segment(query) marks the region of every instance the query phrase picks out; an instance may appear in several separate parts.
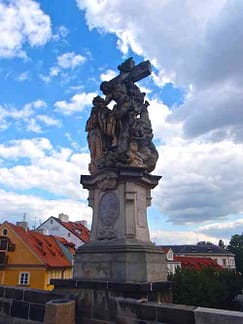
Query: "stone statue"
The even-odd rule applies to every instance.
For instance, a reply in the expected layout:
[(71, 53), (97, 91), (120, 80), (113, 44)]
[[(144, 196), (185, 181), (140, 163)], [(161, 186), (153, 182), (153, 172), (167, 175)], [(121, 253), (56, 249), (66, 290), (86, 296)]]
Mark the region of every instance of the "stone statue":
[[(110, 167), (129, 166), (143, 168), (149, 172), (154, 169), (158, 158), (158, 154), (152, 141), (153, 133), (149, 117), (148, 110), (149, 103), (144, 99), (146, 94), (140, 91), (139, 87), (134, 83), (151, 74), (151, 65), (148, 60), (137, 65), (135, 65), (134, 59), (130, 58), (118, 66), (120, 74), (112, 80), (102, 82), (100, 88), (105, 98), (98, 96), (93, 99), (93, 105), (90, 116), (86, 125), (86, 130), (88, 133), (88, 141), (91, 159), (89, 166), (90, 173), (93, 174), (104, 168)], [(115, 103), (111, 110), (107, 107), (113, 100)]]

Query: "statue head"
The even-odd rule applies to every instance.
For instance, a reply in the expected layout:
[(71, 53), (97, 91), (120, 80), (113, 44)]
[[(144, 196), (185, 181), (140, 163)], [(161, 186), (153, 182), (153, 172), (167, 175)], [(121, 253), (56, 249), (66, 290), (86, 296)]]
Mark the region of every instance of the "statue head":
[(109, 84), (109, 82), (105, 81), (103, 81), (100, 86), (100, 89), (103, 93), (105, 95), (109, 94), (111, 89), (109, 88), (111, 88)]
[(103, 97), (98, 96), (94, 97), (94, 98), (92, 102), (95, 107), (99, 106), (104, 104), (104, 99), (102, 98)]
[(118, 70), (121, 72), (130, 72), (131, 70), (135, 65), (135, 63), (132, 57), (130, 57), (121, 64), (118, 66)]

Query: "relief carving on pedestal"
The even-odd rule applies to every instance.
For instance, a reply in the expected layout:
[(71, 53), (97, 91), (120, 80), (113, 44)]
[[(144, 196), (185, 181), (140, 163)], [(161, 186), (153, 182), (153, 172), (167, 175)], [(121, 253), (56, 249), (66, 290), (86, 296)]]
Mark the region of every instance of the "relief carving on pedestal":
[(117, 196), (114, 192), (107, 192), (102, 195), (102, 196), (99, 202), (99, 216), (101, 221), (100, 224), (101, 227), (99, 231), (98, 238), (99, 240), (108, 239), (113, 239), (117, 237), (115, 229), (114, 231), (114, 226), (116, 222), (119, 217), (120, 211), (119, 200)]
[(97, 184), (98, 188), (102, 191), (110, 190), (114, 190), (117, 186), (117, 176), (116, 174), (111, 172), (106, 172), (108, 173), (103, 173), (102, 176), (101, 174), (97, 180)]

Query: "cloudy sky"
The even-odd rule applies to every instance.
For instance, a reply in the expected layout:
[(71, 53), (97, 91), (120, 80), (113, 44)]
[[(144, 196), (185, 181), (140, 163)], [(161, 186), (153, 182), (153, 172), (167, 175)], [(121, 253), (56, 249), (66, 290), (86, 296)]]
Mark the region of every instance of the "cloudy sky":
[(147, 210), (152, 241), (163, 244), (170, 243), (195, 243), (201, 239), (217, 243), (220, 238), (227, 242), (233, 234), (243, 232), (243, 172), (243, 72), (243, 1), (239, 0), (131, 0), (51, 0), (0, 0), (0, 215), (0, 222), (6, 220), (13, 222), (23, 219), (24, 213), (30, 226), (37, 226), (51, 215), (56, 216), (62, 212), (68, 214), (72, 220), (86, 219), (91, 223), (91, 211), (87, 204), (87, 191), (83, 190), (79, 183), (80, 174), (88, 174), (89, 155), (84, 128), (90, 111), (92, 98), (99, 93), (99, 84), (117, 74), (117, 66), (125, 59), (132, 56), (137, 63), (149, 58), (153, 65), (153, 74), (138, 84), (146, 91), (150, 105), (149, 110), (154, 132), (154, 139), (160, 155), (154, 174), (163, 176), (158, 187), (153, 192), (153, 205)]

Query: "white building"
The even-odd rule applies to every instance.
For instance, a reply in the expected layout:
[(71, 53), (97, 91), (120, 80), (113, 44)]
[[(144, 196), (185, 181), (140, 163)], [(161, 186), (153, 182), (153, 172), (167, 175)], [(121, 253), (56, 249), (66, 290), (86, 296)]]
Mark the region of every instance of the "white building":
[(64, 237), (67, 241), (74, 243), (76, 249), (80, 246), (82, 245), (89, 240), (90, 232), (88, 228), (87, 227), (87, 222), (85, 221), (77, 221), (75, 222), (69, 221), (69, 216), (62, 213), (58, 215), (58, 218), (53, 216), (50, 217), (37, 228), (37, 231), (39, 231), (46, 235), (51, 235), (60, 237)]

